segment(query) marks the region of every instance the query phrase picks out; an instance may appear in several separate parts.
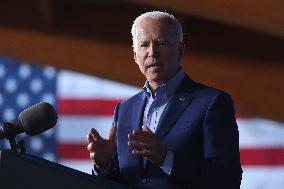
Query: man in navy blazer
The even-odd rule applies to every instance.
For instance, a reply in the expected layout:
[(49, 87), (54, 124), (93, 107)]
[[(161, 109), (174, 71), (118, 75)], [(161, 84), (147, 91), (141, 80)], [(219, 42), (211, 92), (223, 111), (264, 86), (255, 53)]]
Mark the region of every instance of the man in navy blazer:
[(147, 79), (142, 91), (117, 105), (114, 117), (114, 124), (110, 131), (109, 139), (103, 139), (95, 129), (91, 129), (88, 135), (88, 149), (97, 175), (137, 188), (154, 188), (169, 189), (180, 188), (203, 189), (235, 189), (240, 188), (242, 171), (240, 163), (239, 150), (239, 138), (232, 98), (223, 91), (194, 82), (183, 70), (180, 64), (184, 50), (182, 29), (179, 21), (172, 15), (165, 12), (154, 11), (141, 14), (134, 22), (132, 28), (134, 59), (143, 74)]

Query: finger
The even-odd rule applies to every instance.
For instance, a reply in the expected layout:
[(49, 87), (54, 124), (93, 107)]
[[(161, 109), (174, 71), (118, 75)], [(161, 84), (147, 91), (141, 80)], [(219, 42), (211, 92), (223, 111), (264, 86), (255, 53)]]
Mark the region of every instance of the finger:
[(150, 150), (151, 147), (150, 144), (145, 143), (141, 142), (133, 141), (128, 141), (128, 146), (135, 149), (144, 150)]
[(146, 143), (152, 143), (154, 139), (153, 136), (149, 135), (150, 134), (144, 135), (128, 134), (128, 138), (131, 142), (132, 140), (135, 141)]
[(135, 136), (133, 136), (129, 134), (129, 138), (128, 142), (135, 143), (140, 144), (138, 143), (143, 144), (147, 144), (147, 145), (151, 144), (151, 140), (147, 138), (141, 137), (137, 136), (139, 137)]
[(87, 150), (91, 152), (95, 152), (97, 148), (99, 145), (98, 146), (97, 141), (96, 143), (95, 141), (87, 145)]
[(96, 160), (95, 159), (95, 153), (93, 152), (91, 152), (89, 156), (92, 161)]
[(102, 140), (103, 139), (100, 135), (96, 129), (92, 128), (90, 132), (91, 132), (92, 138), (93, 136), (94, 141), (98, 140)]
[(142, 126), (142, 131), (147, 132), (153, 134), (155, 134), (145, 125)]
[(130, 133), (131, 138), (132, 136), (135, 137), (147, 138), (151, 138), (153, 135), (154, 137), (154, 135), (148, 132), (137, 130), (133, 130), (132, 133)]
[(133, 151), (132, 149), (132, 153), (134, 156), (141, 157), (148, 157), (149, 158), (151, 154), (149, 151), (145, 150), (140, 150), (134, 149)]
[(109, 135), (109, 139), (110, 141), (114, 141), (115, 139), (117, 128), (117, 126), (116, 125), (112, 126), (112, 128), (110, 130)]
[(89, 143), (87, 146), (87, 150), (90, 151), (92, 151), (92, 143)]
[(90, 143), (94, 141), (94, 139), (91, 133), (88, 133), (87, 135), (87, 139), (88, 143)]
[(133, 129), (132, 134), (145, 136), (150, 134), (151, 133), (141, 130), (134, 130)]

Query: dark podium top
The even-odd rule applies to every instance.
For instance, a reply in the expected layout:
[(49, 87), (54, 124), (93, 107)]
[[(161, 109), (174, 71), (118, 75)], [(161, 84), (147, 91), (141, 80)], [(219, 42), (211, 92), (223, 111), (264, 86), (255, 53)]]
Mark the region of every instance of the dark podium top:
[(11, 150), (0, 150), (0, 188), (19, 189), (17, 188), (39, 189), (55, 189), (59, 188), (61, 189), (65, 188), (72, 189), (123, 189), (128, 188), (128, 187), (110, 181), (105, 179), (96, 177), (73, 169), (41, 158), (26, 154), (19, 154)]

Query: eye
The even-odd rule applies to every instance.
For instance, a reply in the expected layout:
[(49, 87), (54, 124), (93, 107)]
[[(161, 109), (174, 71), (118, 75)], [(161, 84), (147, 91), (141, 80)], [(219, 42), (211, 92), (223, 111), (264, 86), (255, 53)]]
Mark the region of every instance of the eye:
[(168, 44), (164, 41), (159, 41), (156, 43), (160, 46), (166, 46)]
[(150, 45), (147, 43), (143, 43), (139, 46), (142, 47), (148, 47)]

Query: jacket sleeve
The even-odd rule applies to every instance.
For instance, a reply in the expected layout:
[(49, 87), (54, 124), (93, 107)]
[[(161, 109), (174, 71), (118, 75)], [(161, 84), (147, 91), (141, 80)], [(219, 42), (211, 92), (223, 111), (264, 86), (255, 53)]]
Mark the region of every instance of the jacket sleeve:
[(179, 153), (174, 153), (174, 162), (171, 177), (176, 183), (180, 183), (187, 188), (218, 189), (235, 189), (240, 188), (240, 186), (242, 171), (240, 163), (239, 150), (239, 135), (235, 117), (233, 103), (230, 96), (225, 93), (220, 93), (212, 98), (211, 102), (207, 109), (203, 124), (203, 143), (204, 159), (191, 159), (186, 155)]

